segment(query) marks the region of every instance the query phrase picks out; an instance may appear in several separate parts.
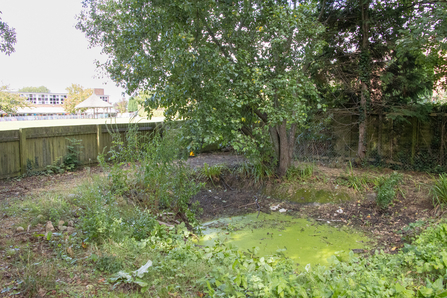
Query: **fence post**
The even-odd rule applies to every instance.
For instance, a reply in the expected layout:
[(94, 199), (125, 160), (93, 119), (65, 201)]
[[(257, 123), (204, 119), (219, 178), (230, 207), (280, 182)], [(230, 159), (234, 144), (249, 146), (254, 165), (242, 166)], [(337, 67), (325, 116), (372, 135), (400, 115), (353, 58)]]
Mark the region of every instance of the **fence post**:
[(97, 124), (96, 127), (97, 125), (97, 155), (99, 156), (102, 152), (103, 148), (102, 131), (102, 125)]
[(19, 131), (19, 147), (20, 165), (21, 169), (20, 170), (21, 175), (25, 175), (27, 171), (27, 156), (28, 156), (26, 148), (26, 128), (20, 128)]

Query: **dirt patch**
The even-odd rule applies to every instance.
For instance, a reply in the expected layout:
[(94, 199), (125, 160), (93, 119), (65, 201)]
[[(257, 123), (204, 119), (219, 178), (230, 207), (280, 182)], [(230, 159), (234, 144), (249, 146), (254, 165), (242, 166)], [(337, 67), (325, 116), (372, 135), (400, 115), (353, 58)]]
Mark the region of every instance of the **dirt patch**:
[(233, 167), (238, 165), (246, 161), (246, 158), (240, 155), (235, 154), (232, 152), (216, 152), (212, 153), (203, 153), (194, 157), (190, 157), (186, 162), (194, 169), (202, 167), (206, 162), (209, 166), (220, 165), (225, 165), (229, 167)]

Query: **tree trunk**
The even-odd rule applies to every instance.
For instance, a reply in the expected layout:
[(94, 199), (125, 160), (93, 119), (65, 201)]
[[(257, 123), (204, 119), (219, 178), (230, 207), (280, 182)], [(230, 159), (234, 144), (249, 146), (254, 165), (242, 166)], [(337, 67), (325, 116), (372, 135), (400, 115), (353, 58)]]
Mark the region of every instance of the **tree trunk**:
[(279, 124), (274, 127), (270, 128), (270, 133), (278, 161), (277, 170), (277, 174), (280, 178), (285, 175), (292, 162), (296, 136), (296, 131), (297, 125), (293, 124), (289, 130), (287, 130), (287, 124), (284, 119), (283, 123)]
[(357, 156), (362, 160), (366, 157), (367, 145), (367, 106), (369, 95), (369, 69), (370, 65), (369, 52), (369, 18), (368, 13), (370, 1), (360, 0), (362, 4), (361, 3), (362, 25), (362, 38), (360, 64), (361, 96), (359, 111), (359, 132), (358, 149)]
[(360, 159), (364, 159), (366, 156), (366, 139), (367, 117), (367, 104), (365, 92), (366, 88), (366, 84), (362, 81), (362, 91), (359, 112), (359, 133), (358, 150), (357, 154)]

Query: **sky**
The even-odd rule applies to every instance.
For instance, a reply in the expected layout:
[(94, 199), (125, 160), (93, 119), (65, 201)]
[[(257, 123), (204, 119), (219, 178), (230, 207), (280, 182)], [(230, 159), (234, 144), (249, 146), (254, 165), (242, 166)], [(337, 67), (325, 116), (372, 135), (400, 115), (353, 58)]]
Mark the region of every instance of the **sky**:
[(7, 85), (13, 90), (31, 86), (35, 87), (44, 86), (56, 93), (67, 93), (65, 89), (73, 83), (79, 84), (85, 88), (104, 88), (105, 95), (110, 95), (110, 102), (118, 102), (122, 97), (124, 89), (117, 87), (115, 83), (105, 76), (96, 68), (95, 60), (104, 62), (106, 57), (100, 54), (101, 48), (89, 49), (89, 45), (83, 33), (75, 28), (76, 16), (82, 9), (81, 0), (0, 0), (1, 19), (16, 30), (17, 40), (14, 53), (8, 56), (0, 52), (0, 85)]

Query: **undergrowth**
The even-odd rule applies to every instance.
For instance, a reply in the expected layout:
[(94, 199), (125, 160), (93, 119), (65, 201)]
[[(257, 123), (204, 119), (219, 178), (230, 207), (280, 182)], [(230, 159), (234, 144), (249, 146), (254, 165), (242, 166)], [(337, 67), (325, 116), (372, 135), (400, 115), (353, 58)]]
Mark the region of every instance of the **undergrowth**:
[(438, 206), (444, 207), (447, 203), (447, 174), (440, 174), (434, 185), (430, 191), (433, 198), (433, 204), (435, 207)]
[[(131, 133), (125, 138), (118, 134), (113, 136), (114, 146), (99, 157), (105, 175), (90, 175), (83, 184), (67, 192), (47, 192), (14, 205), (4, 212), (34, 219), (40, 223), (62, 220), (74, 220), (75, 231), (69, 235), (57, 232), (45, 235), (31, 235), (39, 248), (45, 248), (49, 254), (39, 256), (31, 247), (13, 248), (8, 249), (9, 260), (14, 266), (15, 289), (10, 284), (1, 289), (3, 295), (19, 293), (27, 297), (46, 296), (145, 297), (366, 297), (447, 297), (444, 281), (447, 265), (447, 223), (430, 226), (396, 254), (392, 255), (377, 251), (369, 257), (356, 256), (351, 252), (347, 260), (331, 257), (329, 266), (308, 266), (300, 272), (290, 258), (286, 258), (280, 248), (274, 255), (260, 256), (257, 247), (244, 252), (231, 245), (217, 242), (213, 247), (199, 247), (195, 242), (197, 206), (190, 205), (190, 199), (202, 186), (193, 179), (193, 175), (182, 160), (180, 152), (175, 150), (175, 133), (166, 131), (171, 137), (160, 138), (157, 133), (142, 142)], [(401, 179), (396, 173), (377, 179), (378, 192), (389, 198), (393, 197), (390, 188), (394, 189)], [(262, 177), (269, 174), (265, 168), (247, 164), (240, 168), (241, 174)], [(302, 178), (310, 176), (314, 169), (310, 166), (307, 170), (293, 170), (290, 175)], [(218, 176), (221, 169), (210, 167), (202, 174), (209, 179)], [(90, 284), (77, 288), (70, 282), (84, 276)], [(171, 224), (160, 223), (160, 215), (175, 215)], [(100, 277), (104, 286), (90, 290)]]

